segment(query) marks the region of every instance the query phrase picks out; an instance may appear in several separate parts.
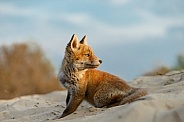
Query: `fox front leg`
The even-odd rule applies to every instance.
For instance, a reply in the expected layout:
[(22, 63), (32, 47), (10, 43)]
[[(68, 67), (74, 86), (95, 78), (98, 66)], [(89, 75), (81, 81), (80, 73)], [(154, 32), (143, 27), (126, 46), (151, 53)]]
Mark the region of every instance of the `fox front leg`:
[(66, 108), (63, 113), (59, 118), (62, 118), (74, 112), (80, 104), (84, 99), (85, 95), (80, 93), (81, 92), (75, 93), (73, 92), (72, 94), (68, 94), (67, 96), (67, 100), (66, 100), (68, 103)]

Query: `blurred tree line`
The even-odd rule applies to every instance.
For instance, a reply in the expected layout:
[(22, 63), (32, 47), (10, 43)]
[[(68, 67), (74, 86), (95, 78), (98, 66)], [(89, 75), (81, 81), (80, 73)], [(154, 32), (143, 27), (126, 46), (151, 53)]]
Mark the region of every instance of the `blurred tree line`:
[(166, 66), (161, 66), (156, 68), (151, 71), (148, 72), (142, 75), (148, 76), (163, 75), (173, 70), (184, 70), (184, 54), (179, 54), (177, 57), (176, 63), (175, 66), (174, 66), (170, 68)]
[(18, 43), (7, 46), (6, 45), (0, 46), (0, 99), (7, 99), (24, 95), (37, 94), (47, 93), (56, 90), (61, 90), (61, 87), (57, 80), (55, 72), (53, 67), (50, 62), (45, 56), (42, 50), (37, 44), (33, 43)]

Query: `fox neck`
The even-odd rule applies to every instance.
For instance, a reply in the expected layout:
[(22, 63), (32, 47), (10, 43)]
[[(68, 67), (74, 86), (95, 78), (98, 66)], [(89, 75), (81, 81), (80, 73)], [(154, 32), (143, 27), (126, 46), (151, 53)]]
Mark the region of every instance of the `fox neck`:
[(62, 67), (60, 73), (61, 71), (63, 73), (63, 77), (65, 77), (65, 79), (73, 81), (78, 81), (82, 78), (84, 73), (85, 73), (86, 70), (78, 70), (72, 62), (69, 62), (71, 61), (66, 59), (66, 58), (64, 58), (62, 63)]

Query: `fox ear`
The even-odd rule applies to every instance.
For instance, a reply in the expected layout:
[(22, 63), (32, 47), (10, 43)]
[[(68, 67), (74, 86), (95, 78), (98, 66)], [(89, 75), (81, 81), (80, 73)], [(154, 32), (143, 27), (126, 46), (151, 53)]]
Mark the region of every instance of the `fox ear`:
[(70, 46), (72, 50), (77, 49), (79, 48), (79, 44), (78, 39), (76, 35), (77, 34), (73, 34), (73, 35), (69, 43)]
[(87, 45), (86, 36), (87, 35), (85, 35), (80, 42), (82, 44), (83, 44)]

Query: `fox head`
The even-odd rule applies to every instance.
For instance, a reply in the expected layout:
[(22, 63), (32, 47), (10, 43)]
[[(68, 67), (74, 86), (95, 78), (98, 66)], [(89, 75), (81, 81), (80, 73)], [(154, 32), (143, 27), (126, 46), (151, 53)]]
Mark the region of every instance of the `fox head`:
[(69, 43), (67, 45), (65, 53), (65, 57), (67, 61), (80, 71), (81, 70), (83, 70), (93, 68), (97, 68), (102, 62), (102, 60), (101, 60), (95, 56), (95, 55), (91, 47), (87, 45), (86, 38), (86, 37), (85, 35), (79, 43), (77, 36), (74, 34), (71, 39)]

